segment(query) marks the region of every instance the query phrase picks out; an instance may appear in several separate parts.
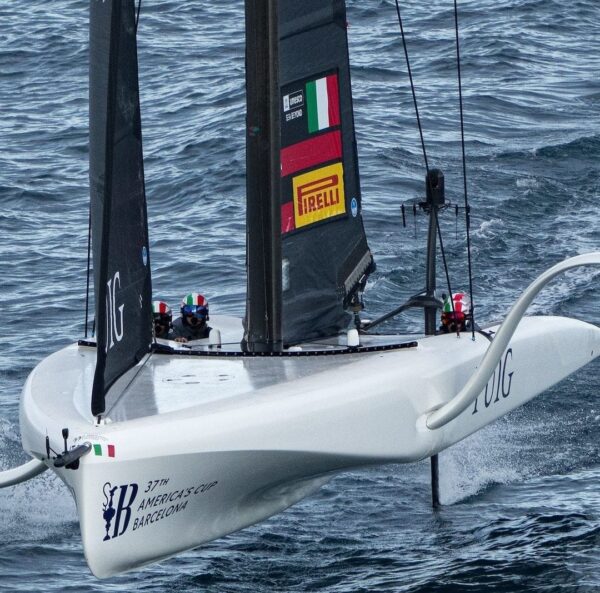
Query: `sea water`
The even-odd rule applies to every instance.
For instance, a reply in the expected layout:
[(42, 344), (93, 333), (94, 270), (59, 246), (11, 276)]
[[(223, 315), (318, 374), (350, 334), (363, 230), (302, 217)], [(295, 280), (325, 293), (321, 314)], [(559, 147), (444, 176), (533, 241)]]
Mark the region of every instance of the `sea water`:
[[(376, 468), (339, 475), (316, 494), (273, 519), (137, 572), (97, 582), (85, 565), (74, 503), (63, 484), (49, 473), (0, 493), (0, 591), (134, 591), (279, 592), (310, 591), (511, 592), (600, 591), (600, 361), (595, 362), (523, 407), (440, 455), (442, 509), (431, 509), (428, 463)], [(473, 285), (477, 319), (481, 324), (502, 318), (516, 297), (537, 274), (565, 257), (600, 248), (600, 4), (595, 0), (473, 0), (459, 2), (468, 190), (472, 213)], [(0, 468), (8, 468), (26, 460), (19, 441), (18, 398), (26, 376), (39, 360), (84, 334), (88, 206), (87, 119), (87, 1), (19, 1), (0, 4)], [(143, 2), (139, 28), (140, 77), (154, 294), (174, 306), (191, 290), (207, 295), (213, 312), (243, 315), (245, 294), (244, 53), (242, 2), (192, 1)], [(365, 293), (366, 314), (373, 319), (423, 288), (426, 218), (409, 215), (404, 229), (399, 206), (424, 196), (424, 165), (394, 3), (389, 0), (349, 1), (348, 18), (365, 228), (378, 265)], [(429, 163), (445, 172), (447, 199), (457, 205), (464, 201), (452, 2), (401, 2), (401, 6)], [(536, 314), (573, 316), (600, 325), (600, 270), (589, 268), (566, 273), (545, 289), (530, 308)], [(453, 289), (468, 289), (464, 212), (448, 208), (440, 219)], [(421, 330), (421, 315), (411, 312), (387, 325), (393, 331)]]

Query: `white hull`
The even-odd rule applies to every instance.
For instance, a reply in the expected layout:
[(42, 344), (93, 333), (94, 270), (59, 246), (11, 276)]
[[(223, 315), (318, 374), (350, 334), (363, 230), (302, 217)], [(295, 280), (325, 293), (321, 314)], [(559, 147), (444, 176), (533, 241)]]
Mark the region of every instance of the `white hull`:
[[(34, 370), (25, 385), (21, 411), (21, 429), (25, 449), (38, 460), (45, 457), (45, 435), (50, 435), (52, 448), (62, 452), (61, 428), (70, 428), (69, 445), (87, 441), (102, 446), (102, 456), (86, 454), (77, 470), (55, 469), (71, 489), (76, 500), (87, 561), (96, 576), (105, 577), (152, 562), (242, 528), (281, 511), (321, 486), (333, 473), (370, 464), (414, 462), (441, 451), (527, 401), (595, 358), (600, 351), (600, 328), (562, 317), (525, 318), (511, 341), (493, 378), (474, 404), (448, 424), (434, 431), (426, 427), (426, 415), (453, 398), (474, 372), (490, 342), (483, 335), (445, 335), (420, 339), (417, 347), (378, 352), (297, 358), (224, 358), (153, 355), (140, 371), (135, 383), (112, 397), (105, 423), (96, 426), (89, 410), (89, 396), (96, 350), (72, 345), (44, 360)], [(108, 445), (113, 445), (114, 457), (107, 457)]]

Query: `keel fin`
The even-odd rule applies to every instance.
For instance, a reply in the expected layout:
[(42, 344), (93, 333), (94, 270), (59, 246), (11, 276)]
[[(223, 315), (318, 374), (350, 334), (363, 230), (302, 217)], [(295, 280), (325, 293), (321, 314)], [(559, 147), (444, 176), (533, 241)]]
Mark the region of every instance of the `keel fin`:
[(431, 456), (430, 460), (431, 466), (431, 478), (432, 500), (432, 505), (434, 509), (439, 508), (441, 505), (440, 501), (439, 478), (439, 461), (438, 454), (436, 454)]

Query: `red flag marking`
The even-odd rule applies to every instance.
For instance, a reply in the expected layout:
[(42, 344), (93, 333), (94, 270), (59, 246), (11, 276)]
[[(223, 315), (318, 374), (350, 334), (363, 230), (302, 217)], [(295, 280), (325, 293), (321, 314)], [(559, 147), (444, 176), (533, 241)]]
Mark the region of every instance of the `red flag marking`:
[(295, 223), (294, 208), (293, 201), (285, 203), (281, 205), (281, 233), (284, 234), (291, 231), (295, 230)]
[(331, 75), (327, 77), (327, 91), (329, 100), (328, 103), (329, 127), (340, 125), (339, 98), (339, 94), (338, 79), (337, 75)]
[[(342, 149), (341, 132), (339, 130), (323, 134), (284, 148), (281, 151), (281, 176), (284, 177), (301, 170), (307, 169), (325, 162), (340, 159), (342, 155)], [(339, 122), (339, 110), (338, 112), (338, 124)], [(335, 84), (337, 89), (337, 78)]]

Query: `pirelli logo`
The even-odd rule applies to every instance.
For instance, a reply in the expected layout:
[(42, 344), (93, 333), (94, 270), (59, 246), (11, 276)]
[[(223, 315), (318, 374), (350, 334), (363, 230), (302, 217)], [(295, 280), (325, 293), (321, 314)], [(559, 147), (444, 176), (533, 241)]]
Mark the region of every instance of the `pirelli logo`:
[(343, 174), (343, 166), (340, 162), (293, 177), (294, 209), (295, 227), (298, 228), (342, 214), (346, 213)]

